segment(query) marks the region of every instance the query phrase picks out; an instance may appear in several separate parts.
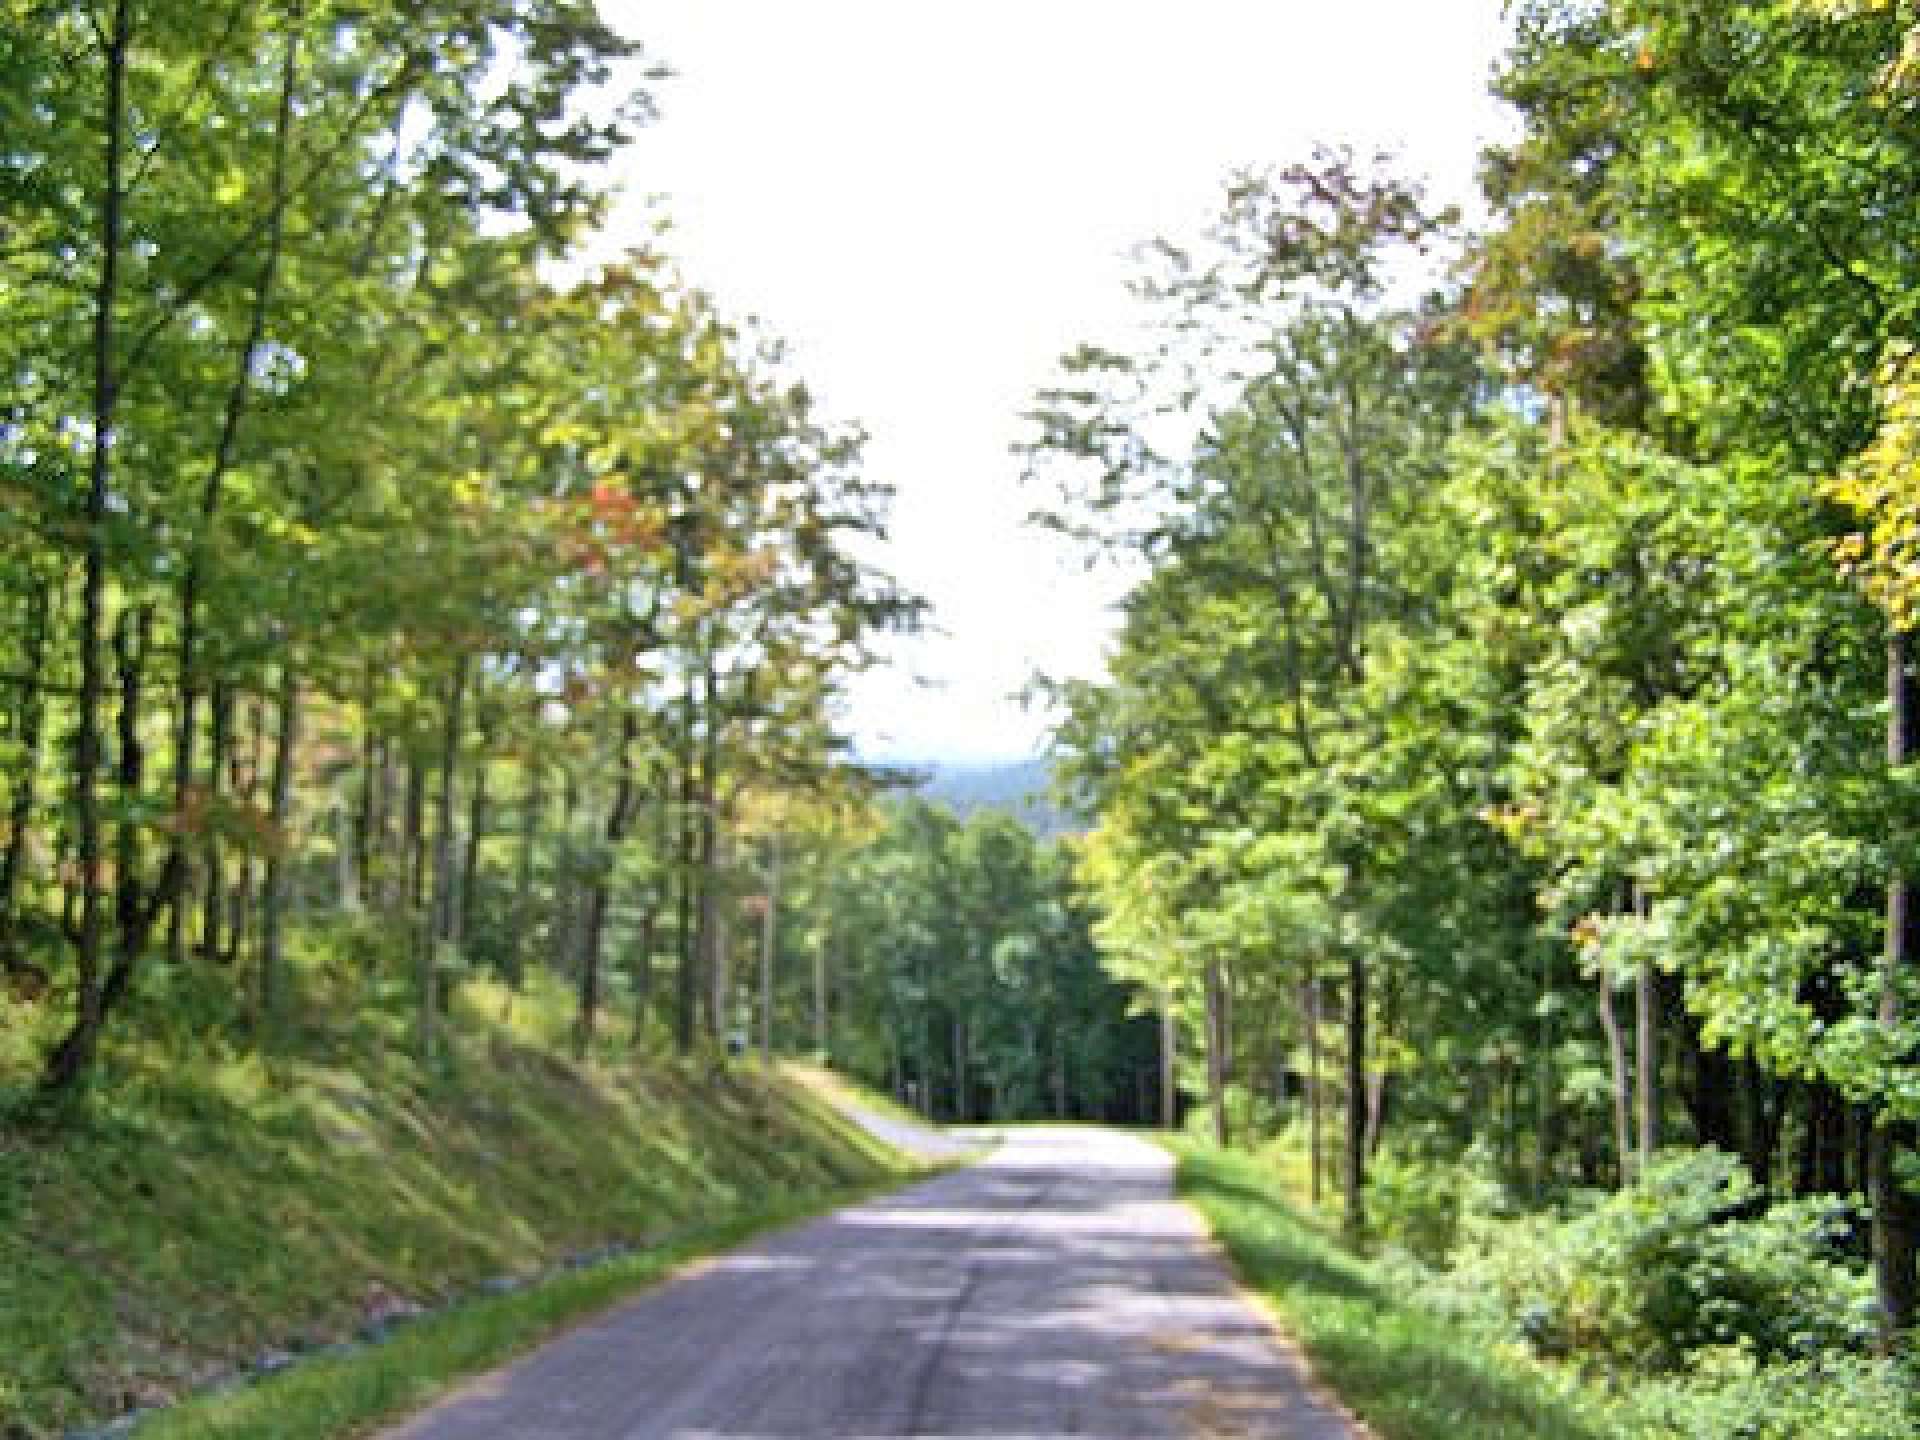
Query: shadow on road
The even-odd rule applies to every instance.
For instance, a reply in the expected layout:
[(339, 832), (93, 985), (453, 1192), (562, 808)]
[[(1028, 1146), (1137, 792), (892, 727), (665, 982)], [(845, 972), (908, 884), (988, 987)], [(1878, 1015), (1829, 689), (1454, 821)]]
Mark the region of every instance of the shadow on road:
[(1138, 1440), (1151, 1436), (1288, 1436), (1298, 1440), (1352, 1440), (1348, 1425), (1308, 1392), (1301, 1372), (1209, 1253), (1189, 1212), (1169, 1200), (1169, 1161), (1142, 1141), (1096, 1131), (1019, 1131), (983, 1163), (752, 1246), (570, 1334), (398, 1432), (414, 1440), (488, 1440), (537, 1435), (553, 1440), (752, 1437), (1076, 1435)]

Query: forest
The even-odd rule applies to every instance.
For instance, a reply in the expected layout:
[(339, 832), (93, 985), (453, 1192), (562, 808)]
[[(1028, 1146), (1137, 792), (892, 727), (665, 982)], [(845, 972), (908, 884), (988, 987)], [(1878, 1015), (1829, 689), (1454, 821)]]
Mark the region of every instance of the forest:
[[(868, 558), (884, 532), (888, 487), (863, 475), (858, 431), (823, 420), (774, 339), (732, 322), (657, 249), (590, 266), (582, 254), (610, 199), (594, 170), (651, 114), (644, 59), (582, 4), (457, 5), (383, 22), (351, 8), (129, 4), (102, 18), (83, 7), (15, 6), (8, 16), (4, 488), (5, 719), (0, 944), (8, 1007), (4, 1075), (35, 1106), (114, 1078), (105, 1047), (201, 1029), (243, 1049), (293, 1043), (316, 1005), (404, 1009), (416, 1051), (431, 1059), (461, 984), (550, 971), (575, 992), (574, 1048), (737, 1049), (784, 1005), (782, 1045), (848, 1050), (949, 1116), (1005, 1106), (1139, 1113), (1121, 992), (1100, 976), (1063, 861), (989, 815), (962, 831), (924, 807), (882, 812), (876, 797), (915, 778), (857, 762), (837, 698), (885, 636), (917, 625), (922, 605)], [(779, 948), (811, 955), (777, 995), (753, 968)], [(984, 1008), (1025, 1012), (1018, 1062)], [(1069, 1014), (1078, 1065), (1103, 1078), (1067, 1092)]]
[[(1916, 17), (1894, 3), (1542, 3), (1514, 6), (1515, 38), (1494, 82), (1521, 122), (1480, 168), (1491, 224), (1471, 235), (1390, 164), (1336, 149), (1234, 182), (1204, 243), (1158, 246), (1136, 286), (1151, 337), (1132, 349), (1084, 345), (1033, 405), (1027, 453), (1046, 521), (1104, 556), (1150, 568), (1129, 593), (1109, 678), (1063, 685), (1062, 763), (1098, 813), (1081, 865), (1106, 961), (1176, 1022), (1215, 1139), (1257, 1143), (1283, 1125), (1350, 1236), (1391, 1237), (1425, 1255), (1531, 1349), (1620, 1377), (1697, 1379), (1666, 1434), (1912, 1434), (1914, 1396), (1902, 1349), (1915, 1321), (1920, 1033), (1915, 878), (1913, 207)], [(1433, 255), (1459, 257), (1432, 290)]]
[[(1050, 680), (1058, 835), (990, 806), (960, 816), (854, 752), (847, 686), (928, 615), (882, 563), (891, 489), (864, 468), (861, 430), (823, 412), (778, 340), (681, 276), (664, 236), (601, 260), (605, 163), (651, 118), (660, 71), (585, 0), (424, 0), (403, 12), (320, 0), (4, 0), (0, 13), (0, 1163), (104, 1133), (166, 1084), (252, 1064), (279, 1086), (353, 1039), (452, 1089), (516, 1012), (552, 1052), (597, 1073), (669, 1065), (691, 1086), (785, 1056), (824, 1061), (936, 1121), (1155, 1124), (1233, 1148), (1434, 1314), (1610, 1418), (1552, 1433), (1891, 1440), (1920, 1431), (1911, 1335), (1920, 1317), (1920, 487), (1920, 18), (1904, 0), (1515, 0), (1495, 86), (1517, 123), (1481, 160), (1482, 220), (1439, 206), (1395, 160), (1334, 145), (1231, 178), (1205, 237), (1142, 250), (1136, 341), (1079, 346), (1032, 400), (1020, 449), (1037, 522), (1131, 578), (1103, 677)], [(32, 1186), (0, 1172), (0, 1221), (29, 1208)]]

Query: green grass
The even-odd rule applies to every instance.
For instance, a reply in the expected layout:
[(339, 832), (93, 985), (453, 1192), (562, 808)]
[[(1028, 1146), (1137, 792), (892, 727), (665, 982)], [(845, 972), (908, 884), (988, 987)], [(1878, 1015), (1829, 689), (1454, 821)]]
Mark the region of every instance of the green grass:
[(276, 1352), (299, 1353), (353, 1338), (380, 1312), (403, 1303), (437, 1311), (498, 1278), (540, 1276), (574, 1255), (614, 1243), (644, 1247), (631, 1259), (459, 1311), (461, 1319), (403, 1327), (404, 1346), (376, 1362), (314, 1360), (314, 1377), (350, 1370), (341, 1394), (402, 1392), (510, 1350), (553, 1317), (576, 1316), (694, 1250), (907, 1174), (905, 1162), (800, 1087), (751, 1065), (618, 1059), (578, 1066), (529, 1036), (564, 997), (528, 996), (507, 1020), (501, 994), (475, 987), (455, 1005), (442, 1060), (425, 1068), (411, 1056), (403, 1007), (369, 1011), (333, 1030), (316, 1018), (269, 1061), (240, 1047), (220, 1028), (116, 1047), (93, 1094), (56, 1126), (0, 1118), (0, 1435), (42, 1437), (201, 1391)]
[(780, 1069), (797, 1082), (830, 1102), (843, 1101), (861, 1106), (873, 1113), (907, 1125), (928, 1126), (927, 1118), (902, 1104), (891, 1096), (870, 1087), (854, 1077), (818, 1064), (789, 1060), (781, 1062)]
[(421, 1407), (463, 1379), (496, 1366), (569, 1325), (634, 1294), (692, 1260), (734, 1246), (757, 1233), (804, 1218), (874, 1190), (870, 1187), (787, 1203), (702, 1230), (674, 1244), (559, 1277), (525, 1292), (480, 1300), (408, 1325), (382, 1344), (316, 1360), (257, 1384), (185, 1403), (137, 1429), (139, 1440), (322, 1440), (363, 1433), (375, 1422), (392, 1419)]
[(1368, 1264), (1279, 1197), (1278, 1186), (1259, 1160), (1186, 1139), (1167, 1141), (1177, 1158), (1179, 1193), (1202, 1213), (1246, 1284), (1268, 1302), (1308, 1356), (1316, 1375), (1383, 1440), (1608, 1440), (1616, 1434), (1573, 1383), (1422, 1310)]

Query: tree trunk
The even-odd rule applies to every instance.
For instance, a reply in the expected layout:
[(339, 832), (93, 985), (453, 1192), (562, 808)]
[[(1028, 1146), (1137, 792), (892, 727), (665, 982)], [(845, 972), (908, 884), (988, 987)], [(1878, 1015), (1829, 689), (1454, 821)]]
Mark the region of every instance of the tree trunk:
[(700, 799), (701, 835), (701, 892), (700, 921), (703, 963), (707, 966), (709, 1021), (710, 1032), (724, 1053), (729, 1044), (727, 1004), (730, 981), (723, 908), (720, 903), (719, 874), (726, 860), (727, 839), (719, 812), (719, 748), (718, 677), (710, 654), (704, 664), (704, 707), (707, 719), (702, 744)]
[(376, 821), (376, 766), (381, 763), (373, 724), (371, 666), (369, 666), (362, 720), (361, 752), (357, 810), (352, 825), (353, 873), (355, 880), (351, 909), (357, 909), (371, 896), (373, 835)]
[[(240, 432), (249, 398), (257, 383), (256, 365), (265, 337), (268, 314), (283, 245), (291, 128), (294, 118), (301, 27), (297, 4), (288, 20), (282, 57), (270, 184), (271, 199), (265, 243), (243, 342), (236, 356), (215, 448), (201, 489), (199, 511), (180, 582), (177, 652), (180, 698), (176, 727), (173, 786), (175, 812), (184, 814), (189, 808), (198, 731), (197, 713), (200, 696), (200, 597), (214, 560), (214, 532), (226, 481), (236, 460)], [(167, 901), (177, 905), (187, 883), (186, 833), (182, 829), (170, 847), (160, 884)], [(219, 953), (210, 937), (207, 948), (209, 955)]]
[[(1869, 1137), (1869, 1200), (1873, 1214), (1871, 1246), (1878, 1304), (1878, 1327), (1881, 1349), (1891, 1352), (1914, 1323), (1920, 1287), (1915, 1255), (1920, 1254), (1920, 1207), (1901, 1184), (1896, 1170), (1899, 1152), (1915, 1143), (1914, 1126), (1880, 1113)], [(1899, 993), (1920, 952), (1911, 878), (1897, 861), (1886, 886), (1886, 929), (1877, 1020), (1896, 1051), (1905, 1048), (1897, 1036), (1905, 1020)], [(1886, 646), (1888, 715), (1886, 752), (1889, 769), (1903, 768), (1913, 760), (1915, 745), (1914, 689), (1906, 634), (1890, 630)]]
[[(1390, 1078), (1384, 1065), (1376, 1065), (1370, 1068), (1367, 1079), (1367, 1100), (1365, 1152), (1369, 1158), (1377, 1154), (1384, 1135), (1390, 1098)], [(1395, 973), (1390, 969), (1383, 983), (1381, 1031), (1390, 1041), (1398, 1022), (1398, 988)]]
[(1306, 1018), (1309, 1068), (1308, 1091), (1310, 1165), (1310, 1195), (1316, 1209), (1323, 1200), (1323, 1135), (1324, 1089), (1321, 1036), (1321, 993), (1317, 965), (1310, 965), (1306, 979)]
[(474, 759), (470, 784), (468, 822), (457, 890), (459, 901), (455, 922), (454, 940), (460, 944), (468, 944), (475, 931), (477, 920), (480, 846), (488, 819), (489, 794), (487, 780), (488, 773), (486, 735), (483, 730), (479, 752)]
[[(442, 963), (451, 944), (456, 911), (453, 896), (456, 787), (469, 665), (464, 655), (453, 662), (444, 706), (432, 855), (432, 912), (419, 953), (419, 977), (421, 989), (420, 1046), (423, 1062), (433, 1061), (438, 1017), (445, 1005)], [(425, 866), (423, 854), (417, 867), (424, 883)], [(417, 786), (424, 809), (424, 776)]]
[(575, 1051), (583, 1058), (589, 1053), (595, 1034), (601, 983), (601, 953), (614, 869), (625, 834), (632, 802), (634, 784), (632, 749), (638, 734), (638, 719), (631, 703), (623, 708), (616, 750), (616, 786), (604, 826), (602, 852), (595, 857), (583, 938)]
[(510, 991), (518, 991), (523, 980), (525, 951), (531, 931), (534, 870), (545, 802), (542, 783), (542, 769), (537, 761), (529, 756), (525, 762), (524, 789), (522, 799), (522, 823), (510, 933), (506, 949), (505, 979)]
[(102, 852), (99, 778), (102, 762), (101, 712), (103, 703), (108, 530), (112, 495), (111, 459), (118, 398), (115, 321), (122, 242), (122, 162), (126, 121), (125, 87), (134, 0), (116, 0), (107, 32), (104, 55), (104, 179), (99, 218), (101, 264), (94, 289), (92, 439), (84, 518), (84, 551), (80, 637), (81, 677), (73, 771), (80, 886), (80, 914), (75, 946), (76, 992), (72, 1025), (49, 1057), (40, 1084), (46, 1092), (69, 1092), (91, 1066), (103, 1020), (100, 979), (105, 931), (102, 897)]
[(763, 1065), (772, 1065), (775, 955), (782, 872), (782, 848), (780, 836), (776, 831), (769, 839), (770, 860), (763, 918), (760, 977), (761, 1006), (760, 1045)]
[(300, 700), (296, 670), (290, 657), (282, 662), (278, 698), (278, 724), (273, 756), (269, 814), (273, 837), (267, 857), (262, 899), (260, 983), (262, 1032), (269, 1037), (275, 1034), (283, 1006), (284, 981), (282, 947), (286, 877), (293, 851), (293, 778), (295, 751), (298, 743)]
[(425, 849), (425, 832), (426, 782), (425, 767), (418, 757), (409, 753), (405, 760), (404, 788), (400, 839), (403, 883), (402, 899), (407, 912), (409, 931), (424, 930), (420, 918), (424, 911), (427, 888), (427, 869)]
[(417, 997), (416, 1042), (422, 1064), (432, 1064), (435, 1041), (434, 960), (429, 926), (423, 921), (426, 864), (424, 855), (425, 767), (415, 755), (407, 756), (401, 842), (404, 856), (404, 931), (413, 950)]
[(813, 1032), (815, 1056), (818, 1063), (830, 1065), (832, 1061), (829, 1027), (829, 981), (831, 961), (832, 927), (830, 918), (827, 929), (815, 948), (813, 970)]
[(141, 880), (144, 852), (140, 811), (145, 785), (145, 752), (140, 733), (146, 656), (151, 648), (152, 608), (143, 606), (136, 612), (123, 611), (116, 629), (114, 646), (120, 689), (117, 723), (119, 757), (116, 789), (124, 813), (117, 827), (115, 867), (117, 949), (103, 987), (102, 1014), (110, 1014), (130, 988), (134, 974), (146, 948), (150, 922), (155, 912), (148, 907)]
[(4, 853), (0, 855), (0, 974), (25, 975), (27, 966), (18, 949), (20, 891), (37, 802), (45, 705), (43, 688), (49, 625), (49, 588), (34, 580), (27, 593), (23, 641), (25, 672), (15, 718), (20, 754), (18, 770), (9, 796), (7, 837)]
[(1624, 1187), (1632, 1179), (1634, 1154), (1630, 1110), (1631, 1083), (1628, 1071), (1624, 1039), (1615, 1013), (1612, 981), (1603, 961), (1600, 967), (1598, 986), (1599, 1014), (1607, 1045), (1612, 1085), (1613, 1115), (1618, 1172), (1617, 1183)]
[(1163, 988), (1160, 994), (1161, 1041), (1160, 1070), (1160, 1114), (1162, 1127), (1172, 1132), (1179, 1128), (1177, 1071), (1178, 1051), (1178, 1023), (1169, 989)]
[(1846, 1168), (1848, 1128), (1846, 1099), (1833, 1085), (1815, 1076), (1804, 1082), (1805, 1106), (1805, 1138), (1796, 1177), (1796, 1191), (1803, 1196), (1818, 1194), (1841, 1195), (1847, 1192)]
[(1688, 1105), (1698, 1142), (1733, 1154), (1740, 1150), (1732, 1103), (1735, 1089), (1732, 1060), (1725, 1051), (1703, 1044), (1696, 1025), (1684, 1024), (1680, 1032), (1682, 1041), (1692, 1052), (1692, 1083)]
[(1203, 977), (1204, 991), (1207, 1075), (1215, 1143), (1223, 1148), (1231, 1142), (1231, 1128), (1227, 1111), (1224, 995), (1218, 960), (1210, 956), (1205, 963)]
[(449, 681), (443, 721), (433, 854), (433, 939), (446, 946), (455, 940), (457, 923), (455, 846), (456, 838), (457, 787), (466, 698), (470, 669), (469, 662), (463, 657), (455, 661)]
[(656, 893), (648, 896), (637, 927), (632, 964), (633, 997), (631, 1047), (637, 1053), (642, 1049), (645, 1042), (652, 1005), (653, 973), (653, 954), (658, 932), (660, 896)]
[(952, 1108), (950, 1118), (953, 1123), (964, 1123), (966, 1114), (966, 1074), (968, 1065), (965, 1042), (965, 1027), (962, 1019), (957, 1014), (950, 1019), (950, 1049), (953, 1073), (952, 1080)]
[[(1660, 1060), (1657, 981), (1651, 958), (1643, 954), (1635, 972), (1636, 1061), (1635, 1066), (1635, 1093), (1638, 1130), (1638, 1173), (1645, 1176), (1660, 1144), (1659, 1081)], [(1649, 897), (1638, 882), (1633, 883), (1631, 903), (1636, 920), (1644, 926), (1649, 915)]]
[(681, 698), (678, 873), (677, 878), (677, 957), (675, 1024), (676, 1051), (684, 1056), (693, 1049), (698, 1004), (698, 964), (699, 944), (696, 932), (696, 873), (698, 836), (695, 721), (696, 715), (696, 689), (691, 677), (687, 678)]
[(1350, 1237), (1361, 1237), (1367, 1232), (1364, 1194), (1366, 1151), (1364, 1097), (1366, 1092), (1368, 975), (1365, 957), (1358, 943), (1349, 947), (1346, 1005), (1346, 1082), (1347, 1086), (1344, 1189), (1344, 1227)]
[(1536, 1205), (1543, 1203), (1551, 1176), (1556, 1136), (1554, 1101), (1555, 1084), (1553, 1054), (1554, 1046), (1554, 990), (1551, 949), (1543, 945), (1538, 947), (1541, 956), (1539, 1022), (1535, 1071), (1535, 1162), (1533, 1172), (1533, 1199)]
[[(208, 830), (203, 843), (202, 956), (208, 963), (218, 963), (225, 951), (223, 939), (228, 902), (224, 857), (217, 820)], [(232, 747), (233, 691), (226, 682), (215, 682), (211, 701), (210, 756), (204, 799), (212, 812), (218, 809)]]

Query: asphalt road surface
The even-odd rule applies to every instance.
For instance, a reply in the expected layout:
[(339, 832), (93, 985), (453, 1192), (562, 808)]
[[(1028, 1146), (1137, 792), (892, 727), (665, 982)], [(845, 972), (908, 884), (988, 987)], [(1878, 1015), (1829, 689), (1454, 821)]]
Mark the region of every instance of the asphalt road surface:
[(1135, 1138), (1090, 1129), (1017, 1129), (982, 1163), (760, 1241), (587, 1323), (391, 1432), (390, 1440), (761, 1440), (771, 1437), (906, 1436), (1287, 1437), (1291, 1440), (1355, 1440), (1351, 1426), (1307, 1389), (1299, 1366), (1230, 1282), (1190, 1211), (1170, 1199), (1170, 1161), (1160, 1150)]

